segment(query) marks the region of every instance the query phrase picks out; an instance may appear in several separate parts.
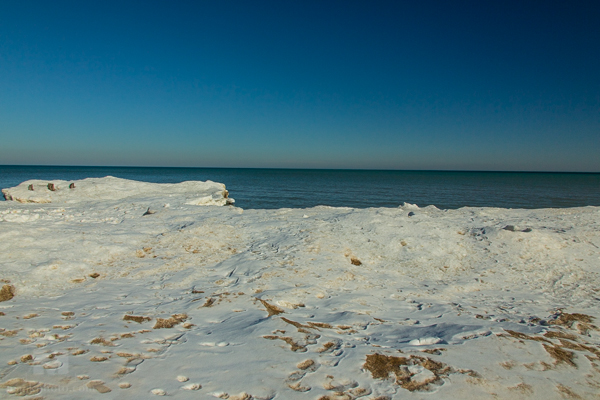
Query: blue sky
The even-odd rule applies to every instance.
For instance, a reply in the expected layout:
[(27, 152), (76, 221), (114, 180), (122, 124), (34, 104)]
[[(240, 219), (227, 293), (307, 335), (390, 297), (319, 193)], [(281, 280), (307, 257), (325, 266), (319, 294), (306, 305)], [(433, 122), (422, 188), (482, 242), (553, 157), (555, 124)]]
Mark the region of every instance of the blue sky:
[(410, 1), (42, 1), (0, 1), (0, 164), (324, 168), (428, 169), (562, 171), (600, 171), (600, 3), (595, 1)]

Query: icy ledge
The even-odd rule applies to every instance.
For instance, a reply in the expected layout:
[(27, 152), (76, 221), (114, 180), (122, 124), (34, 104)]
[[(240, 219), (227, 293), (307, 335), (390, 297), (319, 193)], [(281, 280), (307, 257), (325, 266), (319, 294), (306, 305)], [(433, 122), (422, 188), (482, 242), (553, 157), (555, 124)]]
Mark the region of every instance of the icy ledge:
[(199, 181), (190, 181), (174, 184), (163, 184), (142, 182), (108, 176), (101, 178), (90, 178), (72, 181), (56, 180), (28, 180), (15, 187), (1, 190), (6, 201), (16, 201), (22, 203), (65, 203), (69, 204), (89, 201), (118, 200), (132, 197), (141, 198), (154, 198), (159, 197), (191, 205), (215, 205), (220, 206), (233, 204), (235, 199), (229, 198), (224, 184), (210, 181), (203, 182)]
[(328, 207), (266, 210), (185, 205), (204, 197), (225, 200), (224, 186), (212, 183), (157, 185), (106, 178), (75, 183), (75, 189), (62, 182), (25, 183), (25, 192), (82, 199), (87, 189), (89, 200), (72, 204), (0, 202), (0, 398), (89, 399), (137, 400), (166, 396), (170, 399), (295, 400), (598, 399), (600, 375), (600, 207), (531, 210), (525, 209), (471, 208), (448, 210), (405, 204), (401, 207), (360, 209)]

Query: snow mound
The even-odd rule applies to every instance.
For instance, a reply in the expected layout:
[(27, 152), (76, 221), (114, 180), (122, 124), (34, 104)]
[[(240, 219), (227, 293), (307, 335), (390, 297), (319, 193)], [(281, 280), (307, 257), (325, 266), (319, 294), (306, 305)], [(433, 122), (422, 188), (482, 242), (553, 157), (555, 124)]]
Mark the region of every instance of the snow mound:
[(22, 203), (65, 203), (69, 204), (82, 202), (95, 201), (118, 200), (134, 197), (156, 197), (180, 199), (182, 203), (193, 205), (215, 205), (220, 206), (233, 204), (234, 200), (230, 198), (224, 184), (210, 181), (203, 182), (199, 181), (190, 181), (173, 184), (165, 184), (142, 182), (108, 176), (101, 178), (90, 178), (72, 181), (56, 180), (28, 180), (15, 187), (1, 190), (7, 201), (16, 201)]
[[(76, 181), (28, 181), (4, 193), (14, 201), (0, 202), (0, 352), (3, 365), (0, 387), (8, 394), (33, 396), (42, 391), (45, 400), (62, 400), (66, 393), (97, 393), (125, 400), (167, 397), (175, 399), (383, 399), (526, 398), (555, 399), (567, 394), (572, 398), (597, 398), (600, 371), (597, 364), (600, 353), (600, 207), (531, 210), (527, 209), (471, 208), (448, 210), (406, 204), (399, 208), (360, 209), (327, 207), (246, 211), (236, 207), (197, 207), (201, 204), (228, 204), (224, 185), (210, 182), (152, 184), (109, 177)], [(31, 205), (32, 199), (53, 203)]]

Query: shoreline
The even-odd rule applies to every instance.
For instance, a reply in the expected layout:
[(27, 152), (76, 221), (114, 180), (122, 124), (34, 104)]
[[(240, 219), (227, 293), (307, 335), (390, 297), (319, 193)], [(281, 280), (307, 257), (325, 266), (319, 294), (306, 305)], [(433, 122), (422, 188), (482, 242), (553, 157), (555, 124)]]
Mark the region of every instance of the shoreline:
[(434, 205), (441, 209), (457, 209), (465, 206), (480, 207), (525, 208), (529, 209), (574, 207), (587, 205), (600, 206), (600, 175), (576, 175), (552, 174), (541, 176), (528, 174), (504, 175), (481, 173), (449, 173), (391, 171), (384, 173), (368, 171), (311, 171), (220, 169), (198, 169), (182, 170), (147, 168), (121, 168), (113, 169), (101, 168), (52, 170), (43, 168), (39, 169), (7, 170), (0, 169), (0, 187), (4, 188), (17, 185), (32, 176), (37, 176), (50, 182), (54, 179), (79, 179), (94, 176), (116, 175), (122, 178), (158, 183), (213, 180), (217, 182), (226, 182), (239, 206), (245, 209), (307, 208), (322, 205), (359, 208), (378, 207), (395, 207), (405, 202), (421, 206)]
[[(170, 196), (155, 183), (143, 188), (134, 182), (136, 194), (119, 198), (101, 185), (116, 183), (95, 179), (108, 198), (73, 198), (73, 191), (53, 203), (23, 204), (12, 201), (0, 203), (0, 246), (2, 277), (16, 290), (13, 298), (0, 302), (2, 380), (7, 393), (30, 389), (32, 397), (59, 398), (61, 391), (89, 390), (92, 396), (132, 399), (164, 394), (180, 398), (330, 399), (469, 398), (562, 398), (569, 393), (592, 399), (598, 388), (600, 354), (599, 307), (600, 208), (522, 209), (470, 208), (443, 210), (406, 204), (402, 207), (364, 209), (324, 207), (301, 209), (246, 210), (195, 201), (210, 196), (214, 204), (226, 203), (220, 184), (194, 185)], [(85, 183), (75, 181), (75, 188), (85, 190)]]

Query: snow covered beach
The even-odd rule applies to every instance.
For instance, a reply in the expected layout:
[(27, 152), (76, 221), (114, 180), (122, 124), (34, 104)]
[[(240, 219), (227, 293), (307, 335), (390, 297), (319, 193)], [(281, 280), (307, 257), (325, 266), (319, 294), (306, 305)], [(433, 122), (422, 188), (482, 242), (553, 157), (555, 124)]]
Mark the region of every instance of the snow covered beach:
[(600, 388), (600, 332), (596, 326), (600, 315), (600, 207), (531, 210), (487, 208), (440, 209), (406, 204), (397, 208), (362, 209), (319, 207), (306, 209), (244, 210), (232, 206), (224, 185), (212, 182), (186, 182), (179, 184), (151, 184), (109, 177), (74, 181), (29, 181), (3, 192), (8, 201), (0, 203), (0, 279), (4, 280), (0, 306), (0, 383), (7, 394), (49, 398), (147, 398), (156, 394), (182, 398), (276, 399), (525, 398), (596, 398)]

